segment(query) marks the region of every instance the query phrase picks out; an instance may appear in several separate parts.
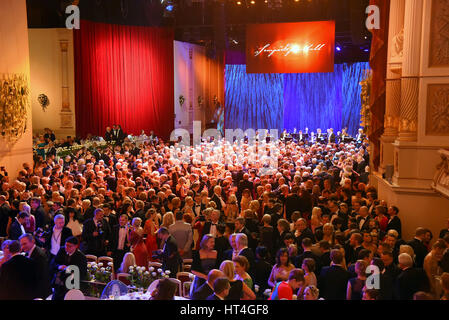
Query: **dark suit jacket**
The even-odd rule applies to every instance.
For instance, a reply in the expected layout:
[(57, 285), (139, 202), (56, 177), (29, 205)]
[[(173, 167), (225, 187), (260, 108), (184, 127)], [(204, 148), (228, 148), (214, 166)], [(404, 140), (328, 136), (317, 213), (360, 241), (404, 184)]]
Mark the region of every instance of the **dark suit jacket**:
[(214, 294), (210, 295), (209, 298), (208, 296), (206, 300), (216, 300), (220, 301), (221, 299), (217, 296)]
[(85, 253), (97, 255), (101, 254), (105, 254), (105, 249), (104, 240), (109, 239), (110, 233), (109, 225), (106, 221), (102, 220), (102, 227), (103, 233), (95, 237), (92, 232), (99, 231), (96, 226), (93, 219), (90, 219), (84, 222), (83, 227), (82, 237), (84, 244)]
[(326, 251), (328, 252), (324, 252), (320, 257), (320, 266), (323, 267), (330, 266), (331, 262), (330, 255), (330, 251)]
[[(211, 196), (211, 201), (214, 201), (215, 202), (217, 206), (217, 210), (223, 211), (222, 210), (222, 205), (220, 200), (216, 194), (214, 193), (212, 197)], [(222, 200), (225, 201), (225, 200), (222, 196)]]
[(413, 248), (413, 249), (416, 256), (415, 259), (415, 263), (416, 267), (421, 268), (423, 267), (424, 260), (425, 258), (428, 253), (428, 251), (426, 247), (423, 243), (423, 242), (415, 238), (407, 243)]
[(350, 274), (343, 268), (339, 266), (334, 265), (332, 266), (322, 268), (320, 275), (318, 279), (318, 287), (320, 291), (320, 295), (326, 300), (346, 300), (346, 292), (348, 280), (350, 279)]
[[(71, 229), (67, 227), (63, 227), (61, 234), (61, 236), (60, 247), (66, 246), (65, 245), (66, 239), (72, 236), (73, 236)], [(53, 234), (53, 228), (52, 228), (49, 233), (43, 246), (47, 251), (48, 252), (50, 252), (51, 246), (51, 241)]]
[(242, 250), (239, 255), (242, 256), (246, 257), (249, 263), (249, 266), (248, 273), (254, 280), (255, 270), (255, 256), (253, 252), (250, 248), (246, 248)]
[(37, 297), (37, 281), (38, 277), (36, 265), (32, 260), (19, 254), (13, 257), (8, 261), (4, 263), (0, 269), (0, 300), (31, 300)]
[(395, 216), (389, 222), (387, 226), (387, 230), (386, 231), (393, 229), (397, 231), (399, 235), (399, 240), (401, 237), (401, 222), (399, 217)]
[(221, 237), (219, 237), (215, 238), (215, 250), (217, 250), (217, 259), (221, 262), (224, 256), (225, 252), (231, 248), (230, 244), (227, 238), (223, 236)]
[(182, 260), (179, 254), (178, 249), (177, 243), (174, 237), (170, 235), (167, 239), (167, 240), (163, 248), (164, 248), (161, 255), (162, 261), (162, 269), (165, 270), (170, 270), (171, 274), (174, 275), (179, 271), (179, 268), (182, 262)]
[(315, 272), (316, 274), (320, 274), (321, 268), (320, 262), (320, 258), (311, 251), (306, 251), (301, 254), (295, 259), (294, 264), (296, 268), (301, 268), (303, 263), (304, 259), (309, 258), (313, 259), (315, 262)]
[(17, 219), (14, 219), (10, 227), (10, 234), (9, 239), (14, 240), (18, 240), (19, 238), (23, 233), (20, 227), (20, 224)]
[[(363, 223), (362, 227), (360, 229), (361, 231), (366, 230), (370, 229), (369, 228), (369, 216), (367, 216), (366, 218), (365, 216), (365, 221)], [(358, 217), (357, 220), (357, 225), (359, 228), (360, 222), (363, 218), (362, 217)]]
[(214, 292), (207, 282), (206, 282), (198, 288), (192, 295), (191, 299), (194, 300), (205, 300), (210, 296), (214, 294)]
[(37, 296), (43, 299), (45, 299), (51, 294), (50, 275), (49, 262), (46, 254), (43, 249), (36, 246), (33, 251), (30, 257), (35, 263), (37, 273), (39, 277), (37, 284)]
[(430, 288), (428, 278), (426, 274), (423, 269), (419, 268), (409, 268), (401, 272), (398, 277), (395, 284), (395, 295), (398, 300), (412, 300), (415, 293), (419, 291), (423, 291), (428, 292)]
[(34, 211), (32, 210), (31, 212), (35, 217), (36, 230), (38, 228), (44, 228), (46, 224), (49, 224), (49, 221), (47, 221), (46, 215), (44, 210), (42, 206), (40, 206), (35, 210)]
[(9, 206), (5, 203), (1, 206), (0, 207), (0, 237), (4, 237), (6, 236), (7, 226), (9, 220), (10, 214), (10, 210)]

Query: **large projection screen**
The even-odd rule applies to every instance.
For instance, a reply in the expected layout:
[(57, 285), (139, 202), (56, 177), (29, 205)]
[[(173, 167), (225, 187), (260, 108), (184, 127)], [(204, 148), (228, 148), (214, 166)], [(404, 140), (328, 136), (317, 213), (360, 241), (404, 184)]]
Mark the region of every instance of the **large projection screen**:
[(333, 72), (334, 68), (335, 28), (335, 21), (318, 21), (316, 22), (282, 23), (264, 24), (252, 24), (247, 26), (246, 39), (246, 53), (247, 73), (306, 73)]

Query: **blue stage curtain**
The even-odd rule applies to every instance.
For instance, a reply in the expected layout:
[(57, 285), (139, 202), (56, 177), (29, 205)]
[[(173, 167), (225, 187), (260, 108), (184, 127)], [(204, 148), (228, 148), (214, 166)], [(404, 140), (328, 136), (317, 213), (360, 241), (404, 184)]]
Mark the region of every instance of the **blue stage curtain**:
[(226, 128), (270, 128), (282, 130), (285, 128), (291, 132), (295, 127), (299, 130), (308, 127), (310, 131), (314, 131), (318, 128), (324, 129), (331, 128), (336, 132), (347, 126), (350, 134), (355, 135), (360, 123), (360, 113), (361, 107), (359, 82), (364, 78), (365, 70), (369, 69), (369, 64), (364, 62), (349, 64), (336, 64), (334, 73), (282, 74), (246, 74), (245, 65), (226, 65)]

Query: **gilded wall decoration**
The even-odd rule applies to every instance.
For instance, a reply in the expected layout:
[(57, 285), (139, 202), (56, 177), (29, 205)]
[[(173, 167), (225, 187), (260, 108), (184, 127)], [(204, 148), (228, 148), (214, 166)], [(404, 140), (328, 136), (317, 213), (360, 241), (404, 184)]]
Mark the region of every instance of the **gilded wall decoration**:
[(440, 150), (439, 153), (440, 153), (441, 161), (437, 166), (437, 170), (433, 179), (432, 188), (449, 198), (449, 150)]
[(449, 67), (449, 0), (433, 0), (432, 5), (431, 30), (430, 35), (429, 58), (429, 67), (440, 67), (445, 66)]
[(426, 125), (426, 135), (433, 135), (442, 136), (449, 135), (449, 84), (432, 84), (428, 86), (427, 97)]
[(8, 143), (13, 144), (18, 141), (26, 130), (27, 116), (30, 106), (28, 81), (24, 74), (0, 74), (0, 137)]

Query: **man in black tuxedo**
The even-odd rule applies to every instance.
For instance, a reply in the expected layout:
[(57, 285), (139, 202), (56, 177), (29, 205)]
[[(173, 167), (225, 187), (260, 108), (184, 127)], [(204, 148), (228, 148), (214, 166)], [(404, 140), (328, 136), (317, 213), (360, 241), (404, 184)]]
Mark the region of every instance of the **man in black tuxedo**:
[(17, 240), (21, 237), (20, 236), (26, 233), (24, 227), (28, 214), (25, 212), (20, 212), (11, 224), (9, 233), (10, 233), (9, 239), (12, 240)]
[(217, 207), (216, 208), (217, 210), (222, 211), (226, 205), (224, 200), (222, 196), (222, 189), (220, 186), (216, 185), (213, 190), (214, 193), (213, 194), (211, 198), (211, 201), (214, 201)]
[(335, 143), (335, 139), (336, 139), (335, 135), (333, 131), (333, 128), (330, 128), (329, 131), (328, 138), (328, 142), (329, 144), (334, 143)]
[(330, 266), (331, 262), (330, 255), (330, 246), (329, 242), (325, 240), (321, 240), (319, 243), (319, 248), (322, 254), (321, 253), (320, 259), (320, 263), (321, 267)]
[(46, 249), (51, 259), (58, 253), (61, 247), (63, 247), (66, 241), (69, 237), (73, 236), (72, 232), (70, 228), (64, 226), (65, 224), (65, 217), (61, 214), (57, 214), (54, 219), (54, 226), (45, 237), (42, 237), (38, 239), (42, 246), (42, 247)]
[(311, 239), (309, 238), (303, 238), (302, 243), (303, 253), (298, 256), (297, 257), (294, 262), (294, 264), (296, 268), (301, 268), (302, 270), (302, 266), (304, 259), (309, 258), (313, 259), (315, 262), (315, 269), (316, 274), (320, 274), (321, 269), (320, 262), (320, 258), (312, 252), (312, 248), (313, 244)]
[(70, 275), (70, 273), (66, 273), (67, 266), (75, 266), (79, 268), (80, 284), (81, 289), (84, 285), (82, 281), (86, 280), (87, 276), (87, 260), (84, 254), (78, 249), (79, 245), (78, 239), (74, 237), (69, 237), (66, 241), (64, 247), (61, 247), (58, 253), (51, 262), (51, 270), (54, 275), (52, 282), (54, 289), (52, 300), (63, 300), (65, 295), (68, 291), (65, 281)]
[(37, 275), (38, 273), (37, 288), (36, 294), (38, 298), (46, 299), (51, 293), (50, 276), (49, 263), (45, 250), (36, 246), (34, 236), (30, 234), (24, 234), (19, 239), (22, 251), (26, 254), (26, 257), (30, 258), (35, 264)]
[(384, 265), (385, 270), (383, 273), (385, 280), (385, 284), (386, 288), (381, 288), (383, 291), (385, 300), (392, 300), (394, 297), (394, 285), (398, 276), (401, 272), (401, 270), (394, 262), (394, 257), (392, 252), (384, 250), (380, 255), (380, 259), (381, 259)]
[(235, 233), (242, 233), (246, 235), (248, 240), (248, 246), (252, 249), (254, 250), (255, 249), (257, 245), (257, 241), (251, 236), (251, 233), (245, 225), (246, 223), (245, 219), (243, 217), (240, 217), (236, 218), (234, 223), (235, 227)]
[(210, 221), (207, 221), (204, 225), (202, 232), (202, 236), (201, 237), (207, 234), (212, 234), (215, 238), (217, 235), (217, 226), (219, 225), (220, 215), (220, 211), (218, 210), (213, 210), (210, 215)]
[(286, 197), (285, 202), (285, 216), (287, 221), (291, 221), (291, 216), (293, 212), (298, 211), (302, 204), (301, 199), (299, 195), (299, 187), (295, 186), (291, 188), (291, 193)]
[(104, 214), (103, 219), (108, 223), (111, 230), (112, 230), (112, 228), (118, 224), (118, 218), (114, 212), (113, 213), (111, 204), (107, 203), (106, 203), (102, 205), (102, 207)]
[(225, 277), (217, 278), (214, 282), (214, 294), (209, 296), (206, 300), (225, 300), (229, 293), (230, 288), (231, 288), (230, 284), (229, 279)]
[(422, 268), (413, 268), (413, 260), (411, 256), (406, 253), (399, 254), (399, 267), (402, 271), (398, 276), (396, 281), (395, 290), (395, 295), (398, 300), (412, 300), (415, 293), (419, 291), (429, 292), (430, 288), (429, 280), (425, 272)]
[(239, 202), (240, 203), (242, 196), (243, 191), (246, 189), (248, 189), (251, 193), (252, 196), (254, 193), (254, 186), (252, 182), (250, 181), (249, 180), (249, 175), (248, 173), (244, 173), (243, 175), (243, 179), (240, 181), (239, 181), (237, 190), (236, 195)]
[(249, 248), (248, 247), (248, 238), (246, 234), (242, 233), (238, 233), (236, 237), (236, 244), (239, 256), (243, 256), (247, 258), (249, 265), (248, 273), (254, 280), (255, 268), (255, 259), (254, 252)]
[(37, 297), (37, 289), (38, 277), (36, 265), (30, 258), (25, 257), (20, 254), (21, 249), (19, 241), (14, 240), (10, 242), (8, 247), (11, 257), (8, 261), (4, 263), (0, 269), (0, 300), (31, 300)]
[(322, 268), (320, 275), (318, 279), (318, 287), (320, 291), (321, 296), (326, 300), (346, 300), (346, 293), (347, 285), (350, 275), (342, 266), (343, 256), (340, 250), (336, 249), (333, 249), (330, 255), (332, 262), (331, 266)]
[(207, 281), (202, 285), (192, 294), (191, 299), (194, 300), (205, 300), (210, 296), (214, 294), (214, 284), (215, 280), (221, 277), (225, 277), (222, 271), (215, 269), (213, 269), (209, 272)]
[(428, 251), (426, 247), (423, 242), (425, 238), (427, 232), (426, 228), (418, 227), (415, 232), (415, 236), (413, 240), (409, 241), (408, 244), (409, 245), (413, 248), (415, 255), (415, 265), (418, 269), (423, 267), (424, 259), (428, 253)]
[(217, 226), (217, 234), (215, 240), (215, 249), (217, 252), (217, 258), (220, 262), (224, 260), (224, 255), (227, 250), (231, 249), (231, 247), (228, 240), (224, 235), (226, 227), (224, 224), (220, 224), (218, 225)]
[(390, 218), (388, 222), (387, 228), (386, 230), (387, 232), (392, 229), (397, 231), (398, 233), (398, 238), (401, 239), (401, 221), (399, 217), (398, 218), (399, 209), (395, 206), (390, 206), (388, 210), (388, 215), (389, 213)]
[(94, 213), (94, 218), (88, 220), (84, 222), (83, 228), (82, 237), (84, 244), (84, 250), (86, 254), (96, 255), (97, 257), (106, 255), (106, 247), (109, 241), (110, 231), (108, 223), (103, 220), (103, 209), (96, 209)]
[(109, 142), (113, 140), (113, 133), (110, 127), (106, 127), (106, 130), (104, 138), (105, 141)]
[(40, 228), (44, 228), (49, 222), (46, 217), (45, 211), (41, 205), (41, 199), (37, 197), (33, 197), (30, 204), (31, 208), (31, 214), (33, 214), (35, 218), (35, 225), (36, 229)]
[(359, 230), (363, 231), (369, 229), (369, 219), (370, 221), (369, 215), (369, 211), (367, 207), (366, 206), (362, 206), (359, 211), (359, 215), (357, 218), (357, 223)]
[(158, 230), (157, 235), (158, 237), (164, 245), (162, 250), (157, 250), (157, 255), (162, 261), (162, 268), (164, 271), (169, 270), (174, 277), (179, 271), (182, 261), (182, 260), (178, 250), (177, 242), (173, 236), (171, 236), (167, 228), (162, 227)]
[[(112, 256), (114, 261), (113, 262), (116, 271), (121, 264), (123, 260), (124, 255), (129, 251), (130, 247), (129, 238), (128, 240), (129, 232), (128, 217), (126, 214), (122, 214), (119, 219), (119, 223), (113, 227), (111, 232), (110, 243), (108, 251), (108, 256)], [(149, 252), (148, 254), (150, 255), (153, 253)]]
[(356, 262), (356, 261), (361, 250), (365, 248), (361, 245), (363, 241), (363, 238), (361, 234), (356, 232), (351, 235), (348, 242), (347, 242), (345, 246), (346, 262), (348, 265)]

